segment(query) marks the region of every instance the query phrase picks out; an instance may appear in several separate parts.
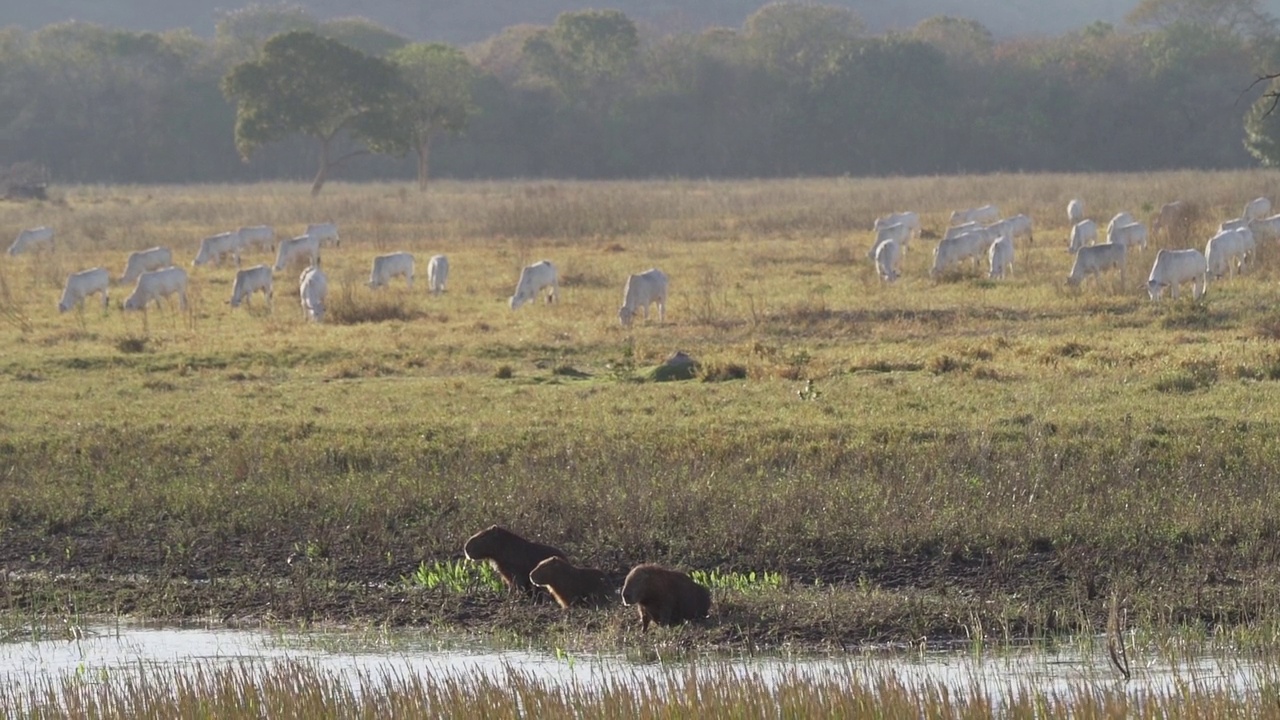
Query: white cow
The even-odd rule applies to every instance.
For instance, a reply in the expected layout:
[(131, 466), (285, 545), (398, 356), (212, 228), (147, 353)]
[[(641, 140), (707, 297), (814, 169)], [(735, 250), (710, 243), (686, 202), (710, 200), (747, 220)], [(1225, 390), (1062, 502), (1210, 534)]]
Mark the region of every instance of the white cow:
[(921, 233), (921, 224), (918, 213), (911, 211), (904, 211), (902, 212), (895, 212), (888, 215), (877, 218), (874, 224), (873, 229), (877, 231), (886, 226), (896, 224), (902, 224), (907, 226), (910, 230), (910, 235), (909, 240), (919, 238)]
[(186, 271), (179, 267), (172, 266), (166, 268), (145, 272), (139, 275), (133, 291), (125, 301), (123, 306), (124, 310), (144, 310), (150, 301), (155, 300), (159, 307), (161, 298), (176, 294), (178, 295), (181, 309), (185, 311), (187, 307), (186, 293), (188, 278)]
[(304, 234), (316, 237), (322, 245), (329, 244), (336, 246), (340, 245), (340, 240), (336, 224), (331, 222), (324, 223), (309, 224)]
[(229, 302), (232, 308), (238, 307), (243, 302), (248, 305), (254, 292), (261, 292), (268, 303), (273, 299), (273, 278), (272, 269), (263, 263), (249, 268), (238, 270), (234, 281), (232, 295)]
[(968, 232), (948, 239), (943, 239), (934, 250), (934, 262), (930, 272), (931, 276), (935, 277), (951, 266), (967, 259), (972, 259), (976, 262), (986, 252), (992, 242), (985, 229)]
[(14, 256), (27, 251), (46, 247), (52, 251), (54, 244), (54, 233), (53, 228), (46, 226), (22, 230), (8, 249), (8, 255)]
[(1206, 258), (1199, 250), (1193, 249), (1175, 250), (1159, 249), (1148, 282), (1147, 287), (1151, 300), (1159, 301), (1166, 287), (1170, 288), (1171, 297), (1176, 299), (1178, 295), (1178, 286), (1185, 282), (1193, 282), (1193, 297), (1198, 300), (1204, 293), (1206, 270)]
[(668, 277), (658, 268), (652, 268), (644, 272), (630, 275), (625, 283), (623, 303), (618, 312), (619, 319), (623, 327), (630, 327), (637, 312), (642, 309), (647, 322), (649, 315), (649, 305), (656, 303), (658, 307), (659, 323), (665, 320), (665, 305), (668, 293)]
[(1246, 227), (1220, 232), (1208, 241), (1205, 251), (1207, 276), (1216, 279), (1225, 274), (1230, 277), (1238, 270), (1242, 271), (1246, 260), (1250, 259), (1256, 249), (1256, 243), (1252, 231)]
[(1096, 222), (1091, 219), (1086, 219), (1077, 223), (1073, 226), (1069, 240), (1068, 252), (1075, 253), (1087, 245), (1091, 245), (1097, 241), (1098, 235), (1098, 230)]
[(875, 238), (871, 247), (867, 254), (868, 258), (874, 260), (879, 246), (884, 242), (891, 240), (898, 242), (904, 251), (911, 236), (911, 231), (910, 227), (902, 223), (896, 223), (897, 224), (883, 225), (877, 229)]
[(157, 246), (148, 249), (133, 252), (128, 255), (125, 269), (119, 281), (122, 284), (132, 282), (143, 272), (159, 269), (173, 265), (171, 249)]
[(103, 268), (99, 267), (68, 275), (62, 297), (58, 304), (58, 310), (66, 313), (73, 305), (82, 307), (85, 299), (95, 293), (101, 293), (103, 308), (107, 308), (109, 300), (108, 296), (109, 276), (108, 271)]
[(241, 239), (241, 244), (243, 248), (251, 247), (270, 252), (275, 250), (275, 237), (273, 227), (266, 225), (240, 227), (237, 231)]
[(953, 211), (950, 217), (950, 225), (958, 225), (967, 222), (993, 223), (1001, 219), (1001, 215), (997, 207), (991, 204), (987, 204), (979, 207), (969, 209)]
[(296, 260), (305, 257), (309, 259), (309, 263), (313, 265), (318, 261), (320, 244), (318, 238), (308, 234), (281, 241), (277, 249), (277, 257), (274, 267), (274, 271), (282, 271)]
[(1019, 238), (1026, 238), (1029, 242), (1033, 242), (1033, 223), (1030, 217), (1024, 214), (1019, 214), (997, 221), (987, 227), (994, 233), (996, 238), (1003, 236), (1007, 236), (1015, 240)]
[(414, 274), (414, 260), (412, 254), (405, 252), (398, 252), (375, 257), (372, 264), (371, 274), (367, 286), (371, 288), (379, 288), (389, 283), (392, 278), (399, 276), (405, 278), (408, 289), (412, 289)]
[(1074, 225), (1084, 220), (1083, 202), (1077, 199), (1071, 199), (1067, 205), (1067, 214), (1070, 225)]
[(1218, 231), (1220, 232), (1230, 230), (1242, 227), (1250, 227), (1253, 221), (1243, 218), (1237, 218), (1224, 221), (1220, 224)]
[(311, 265), (300, 274), (299, 288), (301, 305), (307, 318), (316, 322), (322, 321), (325, 309), (324, 305), (328, 287), (327, 277), (318, 265)]
[(1012, 272), (1014, 257), (1014, 247), (1013, 238), (1008, 235), (1002, 235), (989, 247), (988, 256), (990, 266), (989, 279), (999, 279)]
[(895, 239), (887, 239), (876, 248), (875, 255), (875, 262), (878, 274), (884, 282), (892, 282), (900, 276), (902, 255), (901, 246)]
[(1147, 247), (1148, 234), (1146, 226), (1138, 221), (1124, 225), (1120, 225), (1112, 228), (1108, 231), (1107, 242), (1131, 247), (1136, 245), (1143, 249)]
[(1280, 215), (1272, 215), (1274, 216), (1256, 219), (1248, 223), (1248, 227), (1254, 235), (1255, 240), (1262, 241), (1273, 240), (1280, 237)]
[(983, 228), (982, 224), (971, 221), (959, 225), (955, 225), (950, 227), (944, 232), (943, 239), (947, 239)]
[(556, 298), (558, 289), (558, 274), (554, 265), (550, 261), (544, 260), (525, 267), (521, 272), (515, 292), (509, 299), (510, 309), (515, 310), (524, 304), (534, 299), (543, 288), (550, 288), (547, 298), (547, 302), (554, 302)]
[(221, 265), (223, 258), (230, 255), (238, 265), (241, 246), (241, 237), (237, 231), (227, 231), (203, 239), (196, 257), (193, 261), (193, 266), (201, 266), (213, 261), (217, 265)]
[(1245, 206), (1241, 218), (1248, 220), (1252, 220), (1265, 217), (1270, 214), (1272, 205), (1270, 201), (1264, 197), (1258, 197), (1248, 202)]
[(436, 295), (442, 294), (445, 290), (447, 280), (449, 271), (449, 263), (447, 257), (442, 254), (438, 254), (431, 257), (428, 264), (428, 284), (429, 292)]
[(1120, 269), (1122, 280), (1125, 268), (1127, 247), (1110, 243), (1104, 243), (1080, 248), (1076, 253), (1075, 260), (1066, 282), (1074, 287), (1079, 284), (1089, 275), (1093, 275), (1096, 282), (1100, 282), (1100, 275), (1103, 271), (1115, 268)]
[(1108, 236), (1115, 227), (1121, 226), (1134, 223), (1136, 220), (1131, 214), (1126, 211), (1122, 211), (1111, 218), (1107, 226), (1107, 232)]

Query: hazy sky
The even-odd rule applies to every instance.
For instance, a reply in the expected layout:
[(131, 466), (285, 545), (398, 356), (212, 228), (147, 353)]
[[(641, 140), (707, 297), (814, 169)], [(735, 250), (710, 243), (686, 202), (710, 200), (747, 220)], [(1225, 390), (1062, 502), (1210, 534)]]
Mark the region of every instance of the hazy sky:
[[(562, 10), (595, 7), (618, 7), (635, 19), (666, 30), (699, 29), (709, 24), (737, 26), (758, 5), (747, 0), (632, 0), (605, 2), (566, 0), (364, 0), (358, 4), (343, 0), (294, 0), (322, 19), (360, 14), (416, 40), (443, 40), (461, 44), (485, 38), (506, 26), (523, 22), (548, 23)], [(998, 35), (1033, 34), (1057, 34), (1100, 20), (1119, 24), (1137, 0), (828, 0), (826, 2), (851, 6), (875, 30), (909, 27), (927, 16), (946, 15), (976, 19)], [(211, 35), (218, 12), (245, 6), (249, 2), (194, 0), (4, 0), (0, 23), (15, 24), (32, 29), (63, 20), (74, 19), (136, 30), (160, 30), (188, 26), (199, 35)], [(1280, 0), (1263, 0), (1270, 12), (1280, 16)]]

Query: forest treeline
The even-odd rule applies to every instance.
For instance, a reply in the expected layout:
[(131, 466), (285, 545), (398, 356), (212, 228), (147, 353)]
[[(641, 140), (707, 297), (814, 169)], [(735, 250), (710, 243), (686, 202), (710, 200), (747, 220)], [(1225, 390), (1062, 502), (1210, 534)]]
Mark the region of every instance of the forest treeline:
[[(847, 8), (806, 3), (774, 3), (755, 12), (740, 28), (660, 35), (645, 33), (620, 12), (590, 17), (566, 13), (549, 26), (516, 26), (462, 49), (472, 68), (465, 127), (434, 140), (430, 172), (434, 177), (479, 178), (542, 177), (592, 178), (927, 174), (1009, 171), (1108, 171), (1243, 167), (1258, 162), (1246, 146), (1246, 125), (1271, 122), (1252, 108), (1268, 85), (1246, 89), (1258, 75), (1280, 67), (1280, 42), (1270, 15), (1153, 13), (1121, 28), (1101, 22), (1060, 36), (998, 40), (974, 20), (933, 17), (904, 32), (874, 34)], [(254, 7), (223, 14), (211, 39), (187, 31), (135, 32), (76, 22), (0, 31), (0, 163), (32, 162), (47, 167), (55, 182), (215, 182), (312, 177), (318, 151), (301, 136), (264, 144), (243, 161), (236, 144), (237, 104), (225, 94), (224, 78), (235, 68), (258, 58), (267, 40), (285, 31), (307, 30), (375, 57), (389, 57), (412, 43), (393, 30), (359, 18), (322, 22), (296, 7)], [(334, 175), (346, 179), (412, 178), (418, 170), (412, 155), (358, 157)], [(344, 133), (337, 141), (356, 151), (359, 140)], [(1144, 0), (1167, 12), (1172, 0)], [(1250, 143), (1265, 150), (1266, 131)], [(1220, 0), (1236, 6), (1257, 6), (1245, 0)]]

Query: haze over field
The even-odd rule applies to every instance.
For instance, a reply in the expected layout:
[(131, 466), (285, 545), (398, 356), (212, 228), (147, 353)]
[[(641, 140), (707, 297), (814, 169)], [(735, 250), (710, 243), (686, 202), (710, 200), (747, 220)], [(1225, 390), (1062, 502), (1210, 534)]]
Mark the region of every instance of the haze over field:
[[(369, 0), (357, 6), (338, 0), (305, 0), (295, 3), (321, 19), (361, 15), (415, 39), (467, 43), (484, 39), (509, 26), (521, 23), (550, 24), (560, 12), (597, 8), (615, 8), (643, 23), (664, 31), (689, 31), (715, 25), (737, 27), (764, 3), (757, 0), (666, 0), (658, 3), (632, 0), (598, 3), (581, 0), (485, 0), (476, 2), (383, 0)], [(848, 7), (862, 17), (873, 31), (911, 27), (924, 18), (946, 15), (977, 20), (997, 35), (1058, 34), (1099, 20), (1119, 25), (1138, 0), (1073, 0), (1067, 3), (1037, 0), (831, 0), (827, 4)], [(17, 8), (6, 8), (4, 22), (32, 29), (70, 18), (135, 30), (159, 30), (188, 26), (199, 35), (211, 35), (218, 14), (251, 4), (243, 2), (211, 3), (194, 0), (22, 0)], [(1280, 0), (1268, 0), (1262, 4), (1270, 13), (1280, 15)]]

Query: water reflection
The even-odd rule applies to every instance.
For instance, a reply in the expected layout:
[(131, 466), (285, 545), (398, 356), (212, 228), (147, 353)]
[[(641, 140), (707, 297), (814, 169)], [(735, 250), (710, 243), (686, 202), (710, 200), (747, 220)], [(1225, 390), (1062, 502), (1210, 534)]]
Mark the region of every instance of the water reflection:
[[(616, 655), (565, 655), (555, 653), (463, 647), (429, 631), (405, 631), (386, 634), (343, 632), (292, 633), (250, 630), (121, 625), (92, 627), (73, 639), (12, 639), (0, 643), (0, 683), (14, 691), (72, 676), (91, 683), (112, 683), (159, 666), (193, 671), (252, 662), (263, 668), (282, 661), (303, 662), (347, 680), (355, 690), (361, 680), (418, 676), (473, 677), (484, 675), (500, 681), (514, 669), (523, 676), (549, 684), (585, 689), (641, 683), (676, 673), (731, 673), (753, 683), (772, 685), (800, 677), (826, 681), (893, 676), (906, 687), (944, 686), (960, 697), (979, 690), (993, 700), (1028, 690), (1061, 696), (1084, 683), (1120, 686), (1099, 643), (1058, 646), (1051, 649), (1002, 650), (984, 655), (960, 651), (911, 652), (876, 650), (822, 657), (759, 656), (638, 663)], [(1134, 668), (1134, 680), (1124, 685), (1126, 692), (1166, 691), (1191, 682), (1199, 689), (1223, 688), (1236, 692), (1258, 692), (1264, 671), (1235, 656), (1205, 654), (1183, 657), (1176, 662), (1155, 659)]]

